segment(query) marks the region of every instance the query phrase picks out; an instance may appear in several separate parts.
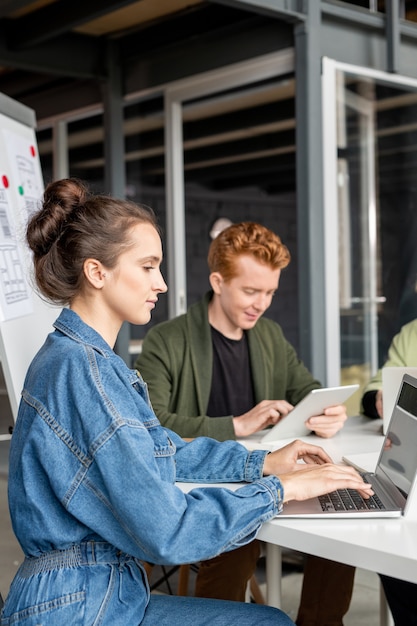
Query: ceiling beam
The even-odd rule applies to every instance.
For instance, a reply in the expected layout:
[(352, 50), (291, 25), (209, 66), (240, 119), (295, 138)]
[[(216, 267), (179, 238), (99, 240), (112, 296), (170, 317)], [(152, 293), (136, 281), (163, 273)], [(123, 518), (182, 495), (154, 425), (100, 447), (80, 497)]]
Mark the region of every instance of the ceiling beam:
[(0, 23), (0, 66), (36, 72), (76, 78), (106, 78), (104, 63), (104, 53), (103, 40), (76, 33), (58, 38), (52, 42), (46, 42), (30, 51), (18, 50), (13, 50), (5, 43), (8, 35), (9, 20), (2, 19)]
[(71, 31), (79, 26), (131, 4), (138, 0), (88, 0), (62, 0), (58, 2), (50, 4), (16, 19), (10, 19), (7, 33), (9, 47), (15, 50), (23, 50), (60, 36)]
[(255, 16), (245, 11), (240, 11), (231, 8), (223, 7), (219, 10), (218, 6), (210, 4), (204, 5), (198, 5), (176, 13), (168, 15), (150, 24), (146, 24), (129, 34), (124, 35), (120, 42), (122, 55), (125, 61), (134, 58), (141, 58), (145, 55), (149, 56), (153, 50), (167, 49), (172, 46), (183, 45), (188, 42), (199, 40), (203, 37), (207, 40), (211, 33), (215, 33), (216, 38), (228, 37), (231, 29), (235, 31), (240, 28), (250, 28)]
[(306, 12), (302, 10), (304, 4), (303, 0), (211, 0), (211, 2), (254, 12), (272, 18), (279, 18), (291, 23), (295, 23), (306, 20)]
[(12, 13), (22, 9), (32, 4), (33, 4), (33, 0), (1, 0), (0, 5), (0, 18), (11, 14)]

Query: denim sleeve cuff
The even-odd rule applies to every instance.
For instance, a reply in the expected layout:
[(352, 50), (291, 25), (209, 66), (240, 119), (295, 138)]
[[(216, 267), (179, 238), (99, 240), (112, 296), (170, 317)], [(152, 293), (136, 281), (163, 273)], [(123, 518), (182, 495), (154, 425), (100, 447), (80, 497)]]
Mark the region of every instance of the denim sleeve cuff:
[(274, 515), (278, 514), (282, 511), (283, 507), (284, 499), (284, 490), (282, 485), (278, 477), (273, 475), (270, 475), (263, 478), (262, 483), (267, 489), (270, 493), (272, 497), (274, 504)]
[(264, 461), (266, 456), (270, 452), (267, 450), (254, 450), (249, 452), (246, 462), (244, 470), (244, 476), (243, 480), (246, 482), (252, 482), (259, 479), (263, 477), (263, 469)]

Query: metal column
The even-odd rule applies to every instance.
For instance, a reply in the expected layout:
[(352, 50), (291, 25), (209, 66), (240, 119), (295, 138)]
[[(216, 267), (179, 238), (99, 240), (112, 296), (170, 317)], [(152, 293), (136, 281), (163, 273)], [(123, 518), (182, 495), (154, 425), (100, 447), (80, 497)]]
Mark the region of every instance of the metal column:
[[(105, 183), (108, 191), (113, 197), (125, 198), (126, 181), (124, 151), (123, 108), (121, 63), (119, 61), (119, 50), (116, 42), (109, 42), (107, 50), (107, 57), (108, 79), (103, 86), (104, 120), (104, 127), (105, 137), (104, 142), (105, 164)], [(129, 347), (130, 335), (130, 328), (128, 324), (124, 323), (119, 333), (114, 350), (130, 365)]]
[(306, 2), (306, 19), (295, 27), (296, 67), (296, 135), (297, 157), (297, 182), (298, 240), (300, 335), (300, 355), (315, 376), (325, 385), (326, 381), (325, 345), (326, 334), (324, 274), (325, 270), (324, 245), (323, 159), (322, 138), (321, 65), (320, 31), (321, 27), (321, 10), (319, 0)]

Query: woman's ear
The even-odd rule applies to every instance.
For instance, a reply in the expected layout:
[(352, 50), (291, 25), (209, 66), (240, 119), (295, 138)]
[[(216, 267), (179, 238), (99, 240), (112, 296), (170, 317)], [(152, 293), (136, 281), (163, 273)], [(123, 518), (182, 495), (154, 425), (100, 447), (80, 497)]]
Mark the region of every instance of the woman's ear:
[(106, 276), (106, 271), (105, 271), (101, 262), (95, 259), (89, 259), (91, 258), (85, 260), (83, 267), (84, 274), (86, 279), (91, 285), (97, 289), (101, 289), (104, 285), (104, 280)]
[(216, 295), (219, 295), (221, 291), (221, 287), (223, 282), (223, 278), (221, 274), (218, 272), (214, 272), (209, 275), (209, 280), (211, 287), (213, 291)]

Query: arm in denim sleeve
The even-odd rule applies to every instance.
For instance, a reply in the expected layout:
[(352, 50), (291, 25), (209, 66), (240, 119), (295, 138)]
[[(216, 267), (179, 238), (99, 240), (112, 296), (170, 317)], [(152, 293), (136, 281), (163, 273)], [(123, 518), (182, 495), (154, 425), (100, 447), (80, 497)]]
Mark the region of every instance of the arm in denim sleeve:
[[(282, 508), (283, 492), (279, 479), (273, 476), (264, 477), (235, 490), (216, 487), (197, 488), (185, 493), (176, 485), (161, 478), (153, 447), (145, 429), (124, 427), (118, 430), (97, 453), (88, 476), (72, 495), (67, 508), (87, 526), (111, 543), (126, 552), (155, 563), (183, 563), (207, 559), (251, 541), (256, 535), (262, 523), (277, 515)], [(203, 438), (195, 445), (186, 445), (179, 453), (180, 466), (186, 467), (186, 461), (181, 459), (186, 449), (203, 460), (196, 462), (191, 458), (189, 468), (199, 469), (201, 475), (205, 465), (210, 466), (205, 475), (217, 478), (215, 464), (219, 462), (224, 466), (228, 457), (234, 469), (229, 472), (228, 479), (259, 475), (261, 455), (249, 453), (241, 446), (234, 444), (242, 458), (233, 463), (232, 446)], [(241, 469), (237, 469), (243, 458), (247, 460)], [(168, 458), (159, 460), (162, 464), (171, 462)], [(120, 459), (120, 463), (115, 465), (114, 459)]]
[[(26, 554), (35, 555), (51, 550), (64, 548), (87, 540), (107, 541), (120, 550), (141, 559), (156, 563), (183, 563), (204, 560), (248, 542), (255, 537), (261, 525), (279, 513), (283, 498), (280, 480), (273, 476), (261, 477), (264, 452), (249, 452), (236, 442), (221, 443), (208, 438), (202, 438), (188, 444), (162, 427), (148, 402), (145, 386), (135, 372), (69, 310), (63, 310), (62, 330), (50, 335), (47, 342), (34, 359), (26, 377), (10, 451), (9, 500), (15, 532)], [(196, 485), (187, 493), (175, 483), (178, 477), (185, 480), (218, 481), (254, 481), (237, 488)]]
[(211, 438), (199, 437), (190, 442), (185, 442), (179, 438), (171, 431), (167, 431), (177, 447), (175, 458), (176, 462), (176, 475), (178, 481), (189, 482), (250, 482), (262, 478), (263, 466), (265, 457), (269, 452), (265, 450), (259, 450), (249, 451), (240, 443), (233, 441), (219, 442)]

